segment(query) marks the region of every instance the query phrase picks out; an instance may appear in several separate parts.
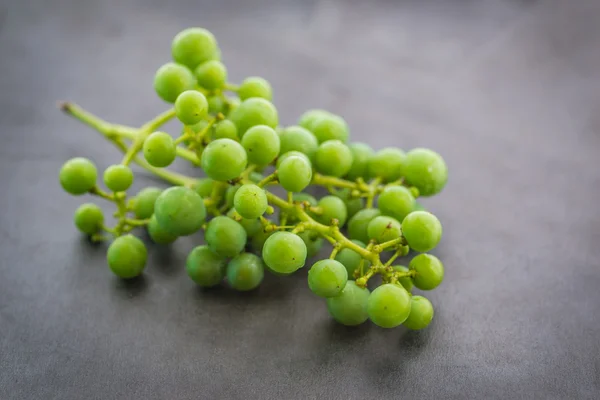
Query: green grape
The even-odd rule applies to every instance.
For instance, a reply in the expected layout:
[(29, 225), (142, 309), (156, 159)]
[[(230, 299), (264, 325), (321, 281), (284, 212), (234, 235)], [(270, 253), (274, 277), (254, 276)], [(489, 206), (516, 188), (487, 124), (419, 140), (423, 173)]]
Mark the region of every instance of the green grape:
[(231, 114), (231, 112), (237, 108), (238, 108), (241, 103), (241, 101), (239, 98), (231, 97), (226, 97), (227, 107), (227, 115)]
[(307, 230), (297, 235), (304, 241), (307, 249), (307, 258), (311, 258), (318, 254), (323, 245), (323, 238), (319, 234), (309, 230)]
[(112, 272), (119, 277), (124, 279), (128, 279), (136, 277), (142, 274), (147, 260), (147, 250), (143, 242), (138, 238), (130, 234), (115, 238), (109, 247), (107, 253), (107, 258), (108, 264)]
[(365, 243), (369, 242), (368, 230), (368, 226), (371, 221), (382, 213), (378, 209), (368, 208), (369, 209), (364, 209), (358, 212), (349, 220), (348, 227), (348, 233), (350, 238), (358, 240)]
[(261, 173), (256, 171), (252, 171), (249, 175), (249, 178), (252, 182), (257, 183), (258, 183), (264, 179), (264, 175)]
[(201, 161), (202, 168), (207, 176), (217, 181), (228, 181), (240, 176), (246, 167), (247, 163), (247, 159), (246, 152), (242, 146), (237, 142), (230, 139), (217, 139), (208, 144), (203, 153)]
[(351, 167), (352, 163), (352, 154), (349, 148), (345, 144), (338, 140), (329, 140), (322, 143), (318, 148), (315, 157), (315, 166), (318, 171), (326, 175), (337, 177), (341, 177), (347, 174)]
[(179, 236), (172, 234), (164, 229), (159, 225), (155, 215), (152, 215), (149, 222), (147, 226), (147, 230), (148, 234), (153, 242), (157, 244), (168, 244), (174, 242)]
[(407, 182), (418, 188), (421, 196), (431, 196), (440, 192), (446, 184), (448, 176), (448, 172), (446, 164), (442, 157), (437, 153), (431, 150), (422, 148), (417, 148), (407, 152), (404, 171)]
[(407, 328), (413, 330), (418, 330), (423, 329), (429, 325), (433, 318), (434, 314), (434, 310), (432, 305), (430, 301), (426, 298), (422, 296), (413, 296), (411, 300), (411, 310), (408, 318), (404, 321), (403, 325)]
[(226, 270), (226, 259), (216, 254), (206, 245), (202, 245), (194, 248), (189, 254), (186, 261), (186, 270), (189, 277), (198, 285), (204, 287), (213, 287), (219, 284), (225, 276)]
[(249, 128), (258, 125), (266, 125), (272, 128), (278, 127), (278, 115), (277, 110), (271, 102), (262, 98), (253, 97), (245, 100), (231, 113), (230, 118), (238, 128), (238, 135), (243, 138), (244, 135)]
[(225, 119), (215, 124), (213, 130), (213, 139), (220, 139), (225, 138), (234, 140), (238, 141), (237, 130), (235, 125), (232, 121)]
[(346, 223), (347, 217), (347, 210), (346, 206), (343, 201), (338, 197), (331, 195), (322, 197), (318, 202), (317, 206), (321, 209), (321, 213), (315, 216), (317, 221), (323, 224), (327, 225), (331, 225), (333, 219), (337, 219), (339, 227), (341, 227)]
[(318, 147), (318, 142), (315, 136), (308, 130), (300, 126), (291, 126), (284, 129), (279, 136), (281, 144), (279, 153), (284, 154), (291, 151), (298, 151), (306, 155), (312, 159)]
[(202, 178), (197, 181), (193, 188), (202, 198), (208, 198), (211, 196), (213, 189), (214, 185), (214, 181), (210, 178)]
[(431, 290), (437, 287), (443, 281), (444, 273), (444, 268), (442, 262), (435, 256), (428, 254), (419, 254), (410, 261), (409, 268), (417, 273), (413, 278), (414, 285), (421, 290)]
[(227, 189), (225, 195), (225, 202), (226, 208), (230, 209), (234, 207), (234, 203), (235, 195), (240, 187), (241, 185), (237, 184), (236, 185), (230, 186)]
[(164, 132), (154, 132), (145, 139), (143, 146), (143, 152), (145, 160), (152, 166), (161, 168), (169, 165), (176, 159), (176, 145), (172, 137), (168, 134)]
[(355, 180), (358, 178), (368, 179), (369, 176), (368, 171), (368, 166), (371, 159), (374, 155), (374, 152), (372, 148), (366, 144), (357, 142), (349, 145), (353, 157), (353, 161), (350, 169), (346, 177), (350, 180)]
[(368, 173), (371, 178), (379, 177), (385, 182), (390, 182), (399, 179), (404, 173), (404, 169), (406, 162), (406, 156), (404, 152), (397, 148), (388, 147), (378, 151), (370, 158), (368, 166)]
[(372, 291), (368, 299), (367, 310), (369, 317), (373, 323), (384, 328), (393, 328), (403, 323), (407, 318), (411, 309), (411, 297), (403, 287), (393, 284), (383, 284)]
[[(412, 291), (414, 284), (412, 280), (413, 279), (408, 276), (400, 278), (399, 277), (398, 281), (409, 293)], [(399, 266), (394, 266), (392, 267), (395, 272), (409, 272), (408, 268), (404, 266), (398, 265)]]
[(153, 215), (155, 203), (158, 196), (162, 193), (161, 189), (154, 187), (147, 187), (138, 192), (133, 201), (133, 211), (137, 219), (145, 219), (149, 218)]
[[(343, 264), (347, 271), (349, 277), (353, 276), (355, 271), (359, 268), (362, 258), (360, 254), (356, 253), (355, 251), (350, 248), (345, 248), (339, 251), (334, 259)], [(363, 248), (367, 247), (363, 242), (356, 240), (352, 240), (353, 243)], [(370, 266), (370, 261), (365, 260), (363, 264), (363, 270), (366, 271)]]
[(220, 51), (218, 47), (216, 39), (212, 33), (205, 29), (197, 27), (188, 28), (178, 33), (174, 38), (172, 42), (171, 49), (173, 59), (178, 63), (188, 66), (190, 68), (194, 68), (199, 64), (206, 61), (220, 58)]
[(234, 199), (234, 206), (236, 211), (244, 218), (251, 219), (255, 219), (263, 215), (268, 206), (267, 197), (263, 189), (253, 184), (245, 184), (240, 187), (235, 194)]
[(408, 188), (401, 186), (389, 186), (378, 196), (378, 207), (381, 211), (383, 215), (390, 216), (402, 222), (407, 215), (413, 211), (415, 200)]
[(210, 60), (200, 64), (195, 68), (194, 72), (199, 86), (208, 90), (214, 90), (222, 88), (227, 81), (227, 70), (224, 64), (217, 60)]
[(247, 130), (240, 142), (246, 151), (249, 161), (260, 166), (264, 166), (269, 164), (278, 156), (280, 149), (280, 140), (278, 135), (271, 127), (264, 125), (256, 125)]
[(206, 217), (206, 210), (203, 199), (194, 190), (184, 187), (172, 187), (163, 191), (156, 200), (154, 211), (158, 224), (166, 231), (177, 236), (187, 236), (199, 230), (204, 222)]
[(254, 289), (260, 285), (264, 277), (264, 265), (261, 258), (251, 253), (242, 253), (231, 260), (227, 267), (227, 281), (232, 288), (239, 291), (248, 291)]
[(201, 93), (195, 90), (186, 90), (178, 96), (175, 102), (175, 110), (177, 118), (185, 125), (192, 125), (196, 124), (202, 120), (208, 115), (208, 103), (206, 97)]
[(80, 157), (76, 157), (69, 160), (62, 165), (59, 175), (59, 178), (62, 188), (67, 192), (73, 195), (81, 195), (86, 193), (96, 186), (97, 172), (96, 166), (88, 159)]
[(132, 171), (127, 165), (115, 164), (117, 165), (112, 165), (107, 168), (104, 173), (103, 178), (105, 184), (108, 189), (114, 192), (120, 192), (125, 191), (133, 184), (134, 176)]
[(386, 242), (397, 238), (401, 236), (402, 234), (401, 224), (393, 218), (385, 216), (377, 216), (368, 223), (367, 232), (369, 239), (374, 240), (380, 243)]
[(316, 119), (312, 125), (312, 129), (311, 130), (320, 144), (321, 143), (331, 140), (338, 140), (342, 142), (347, 142), (349, 136), (348, 127), (345, 121), (341, 117), (331, 114), (322, 116)]
[(301, 152), (297, 151), (288, 151), (290, 152), (281, 153), (281, 155), (277, 158), (276, 167), (279, 168), (282, 162), (288, 158), (291, 157), (296, 156), (300, 157), (304, 159), (308, 162), (310, 163), (311, 162), (307, 155)]
[(283, 160), (277, 169), (277, 174), (280, 184), (286, 191), (293, 192), (299, 192), (305, 189), (310, 183), (312, 179), (312, 168), (310, 162), (305, 158), (297, 156), (287, 157), (284, 161)]
[(324, 117), (328, 117), (332, 115), (331, 113), (325, 110), (319, 109), (312, 109), (307, 111), (299, 118), (298, 125), (312, 132), (314, 128), (315, 123), (319, 120)]
[(104, 221), (103, 213), (100, 207), (92, 203), (85, 203), (78, 207), (74, 215), (74, 222), (77, 228), (82, 232), (86, 234), (91, 235), (98, 232), (102, 229), (102, 225)]
[(442, 235), (442, 226), (438, 218), (434, 215), (426, 211), (415, 211), (407, 215), (402, 224), (402, 232), (409, 246), (413, 249), (420, 252), (426, 252), (435, 248), (441, 239)]
[(245, 247), (247, 239), (247, 234), (243, 227), (234, 220), (226, 216), (217, 216), (208, 223), (205, 234), (205, 240), (211, 250), (218, 255), (225, 257), (233, 257), (240, 253)]
[(280, 274), (290, 274), (302, 267), (305, 263), (307, 255), (307, 249), (303, 240), (297, 235), (290, 232), (280, 231), (274, 233), (267, 238), (262, 249), (262, 257), (266, 265), (272, 270)]
[(365, 204), (363, 199), (358, 197), (351, 197), (351, 190), (347, 188), (341, 190), (337, 190), (334, 195), (342, 199), (346, 205), (347, 213), (347, 218), (349, 219), (353, 217), (357, 213), (361, 210), (365, 208)]
[(235, 220), (244, 228), (248, 237), (251, 238), (259, 233), (263, 229), (261, 221), (257, 218), (251, 219), (247, 219), (243, 218), (240, 220), (235, 219), (234, 217), (236, 210), (232, 208), (227, 214), (227, 216)]
[(276, 233), (274, 231), (268, 232), (266, 232), (261, 228), (256, 234), (251, 237), (250, 246), (251, 247), (253, 251), (262, 253), (264, 245), (267, 239), (274, 233)]
[(247, 77), (241, 84), (237, 92), (238, 95), (242, 101), (251, 98), (263, 98), (270, 101), (272, 100), (272, 89), (270, 83), (266, 80), (260, 77)]
[(227, 107), (227, 103), (223, 95), (215, 95), (207, 98), (209, 109), (209, 113), (214, 114), (222, 113), (226, 113)]
[(310, 269), (308, 273), (308, 284), (310, 289), (317, 295), (324, 298), (339, 296), (348, 281), (348, 276), (346, 268), (338, 261), (330, 259), (325, 259), (316, 262)]
[(367, 306), (370, 293), (368, 289), (357, 286), (353, 280), (349, 280), (340, 294), (335, 297), (326, 298), (327, 307), (330, 314), (337, 322), (347, 326), (355, 326), (364, 323), (368, 318)]
[(154, 78), (154, 88), (159, 97), (163, 100), (169, 103), (174, 103), (179, 95), (186, 90), (193, 90), (195, 83), (195, 78), (191, 70), (184, 66), (170, 62), (160, 67), (157, 71)]

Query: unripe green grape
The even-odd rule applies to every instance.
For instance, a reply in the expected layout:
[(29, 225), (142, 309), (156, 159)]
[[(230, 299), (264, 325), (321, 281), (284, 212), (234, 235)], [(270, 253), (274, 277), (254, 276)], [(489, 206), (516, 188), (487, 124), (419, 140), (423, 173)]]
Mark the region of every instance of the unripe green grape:
[(426, 211), (415, 211), (407, 215), (402, 224), (402, 232), (409, 246), (413, 249), (420, 252), (426, 252), (435, 248), (441, 239), (442, 235), (442, 225), (436, 216)]
[(288, 151), (290, 152), (281, 153), (281, 154), (278, 158), (276, 163), (276, 167), (279, 168), (282, 162), (286, 159), (290, 157), (296, 156), (300, 157), (304, 159), (308, 162), (311, 163), (309, 157), (305, 154), (301, 152), (297, 151)]
[(331, 297), (326, 299), (328, 311), (335, 321), (347, 326), (355, 326), (364, 323), (368, 318), (367, 306), (370, 293), (368, 289), (357, 286), (353, 280), (349, 280), (340, 294), (335, 297)]
[(217, 60), (210, 60), (200, 64), (195, 68), (194, 72), (199, 86), (208, 90), (214, 90), (222, 88), (227, 81), (227, 70), (224, 64)]
[(448, 176), (448, 172), (446, 164), (442, 157), (437, 153), (431, 150), (422, 148), (417, 148), (408, 152), (406, 156), (404, 172), (408, 183), (418, 188), (421, 196), (431, 196), (440, 192), (446, 184)]
[(175, 102), (175, 112), (178, 119), (185, 125), (195, 125), (206, 117), (208, 113), (208, 103), (206, 97), (201, 93), (195, 90), (188, 90), (181, 93), (177, 98)]
[(345, 121), (341, 117), (331, 114), (330, 115), (326, 115), (316, 119), (312, 125), (312, 129), (311, 130), (317, 139), (319, 143), (322, 143), (331, 140), (338, 140), (342, 142), (347, 142), (349, 136), (348, 127)]
[(262, 249), (262, 257), (266, 265), (272, 270), (280, 274), (290, 274), (302, 267), (305, 263), (307, 255), (307, 249), (303, 240), (297, 235), (290, 232), (282, 231), (274, 233), (267, 238)]
[(162, 228), (173, 235), (180, 236), (187, 236), (199, 230), (204, 222), (206, 217), (206, 210), (203, 199), (194, 190), (184, 187), (172, 187), (163, 191), (156, 199), (154, 213), (159, 224)]
[(299, 192), (305, 189), (310, 183), (312, 179), (312, 168), (310, 163), (307, 159), (297, 156), (287, 157), (284, 161), (283, 160), (277, 169), (277, 176), (282, 187), (289, 192)]
[(310, 230), (305, 231), (298, 234), (298, 235), (304, 242), (306, 246), (307, 250), (307, 258), (310, 258), (318, 254), (323, 245), (323, 238), (319, 234), (315, 232)]
[(259, 77), (247, 77), (241, 84), (237, 92), (238, 95), (242, 101), (251, 98), (263, 98), (270, 101), (272, 100), (272, 90), (271, 86), (269, 82), (263, 78)]
[(138, 192), (133, 201), (133, 209), (132, 209), (137, 219), (145, 219), (149, 218), (153, 215), (155, 203), (158, 196), (162, 193), (161, 189), (154, 187), (147, 187)]
[(413, 330), (418, 330), (426, 328), (431, 322), (433, 318), (434, 314), (434, 310), (432, 305), (430, 301), (426, 298), (422, 296), (412, 296), (411, 303), (411, 310), (408, 318), (404, 321), (403, 325), (407, 328)]
[(87, 193), (96, 185), (97, 175), (97, 167), (88, 159), (80, 157), (76, 157), (69, 160), (62, 165), (59, 175), (59, 178), (62, 188), (67, 192), (73, 195), (81, 195)]
[(238, 141), (237, 129), (235, 125), (231, 120), (225, 119), (215, 124), (213, 130), (213, 139), (220, 139), (225, 138), (234, 140)]
[(159, 225), (155, 215), (152, 215), (149, 222), (147, 226), (147, 230), (148, 234), (153, 242), (157, 244), (168, 244), (173, 242), (179, 237), (169, 232)]
[(368, 224), (367, 231), (370, 240), (374, 240), (380, 243), (386, 242), (397, 238), (401, 236), (402, 234), (401, 224), (398, 221), (391, 217), (383, 216), (377, 216)]
[(262, 253), (266, 240), (276, 231), (266, 232), (261, 228), (256, 234), (251, 237), (250, 246), (251, 247), (253, 251), (258, 252), (262, 254)]
[(349, 220), (348, 227), (348, 233), (350, 238), (353, 239), (358, 240), (365, 243), (369, 242), (368, 230), (368, 226), (371, 221), (376, 217), (382, 214), (378, 209), (371, 208), (367, 208), (369, 209), (364, 209), (358, 212)]
[(263, 215), (268, 206), (267, 197), (263, 189), (253, 184), (245, 184), (240, 187), (235, 194), (234, 199), (234, 206), (236, 211), (244, 218), (251, 219), (255, 219)]
[(194, 248), (189, 254), (186, 260), (186, 271), (189, 277), (197, 284), (202, 287), (213, 287), (219, 284), (225, 276), (226, 268), (226, 259), (212, 252), (207, 245), (202, 245)]
[(247, 157), (245, 149), (237, 142), (230, 139), (219, 139), (211, 142), (205, 149), (202, 155), (201, 164), (203, 169), (207, 176), (216, 181), (228, 181), (240, 176), (246, 167), (247, 163)]
[(419, 254), (410, 261), (409, 268), (417, 273), (413, 278), (414, 285), (421, 290), (431, 290), (437, 287), (443, 281), (444, 273), (444, 268), (442, 262), (435, 256), (428, 254)]
[[(398, 279), (398, 281), (409, 293), (413, 290), (414, 284), (411, 277), (407, 276), (406, 277), (402, 277)], [(409, 272), (408, 268), (404, 266), (398, 265), (399, 266), (394, 266), (392, 267), (395, 272)]]
[(243, 218), (239, 221), (233, 218), (237, 210), (232, 208), (227, 214), (227, 216), (233, 219), (237, 222), (243, 227), (246, 232), (248, 238), (251, 238), (258, 234), (263, 230), (262, 223), (258, 218), (250, 219)]
[(377, 201), (378, 207), (381, 211), (383, 215), (390, 216), (402, 222), (407, 215), (413, 211), (415, 200), (408, 188), (401, 186), (389, 186), (379, 196)]
[(144, 157), (149, 164), (155, 167), (161, 168), (169, 165), (176, 159), (176, 146), (172, 137), (168, 134), (164, 132), (154, 132), (145, 139), (143, 146), (143, 151)]
[(315, 157), (315, 168), (321, 173), (336, 177), (341, 177), (347, 174), (351, 167), (352, 163), (352, 154), (349, 148), (345, 144), (338, 140), (329, 140), (322, 143), (317, 149)]
[(321, 109), (311, 109), (302, 114), (298, 121), (298, 125), (312, 132), (314, 128), (315, 123), (323, 117), (327, 117), (332, 115), (331, 113), (325, 110)]
[(348, 279), (348, 275), (345, 267), (338, 261), (330, 259), (324, 259), (313, 264), (308, 273), (308, 285), (312, 292), (321, 297), (325, 297), (325, 298), (338, 296), (344, 288)]
[(226, 216), (217, 216), (208, 223), (205, 233), (205, 240), (211, 250), (218, 255), (225, 257), (233, 257), (240, 253), (244, 248), (246, 244), (247, 238), (246, 232), (242, 226), (232, 219)]
[(125, 191), (133, 184), (134, 176), (132, 170), (126, 165), (117, 164), (109, 166), (104, 172), (103, 179), (105, 184), (108, 189), (114, 192), (120, 192)]
[(411, 298), (407, 291), (401, 286), (394, 284), (383, 284), (372, 291), (369, 297), (367, 307), (368, 315), (372, 322), (381, 327), (386, 328), (393, 328), (399, 326), (407, 319), (411, 309)]
[(371, 178), (379, 177), (385, 182), (390, 182), (398, 179), (404, 175), (404, 169), (406, 162), (406, 156), (404, 152), (397, 148), (388, 147), (378, 151), (370, 158), (368, 166), (368, 172)]
[(306, 155), (312, 159), (318, 147), (318, 142), (313, 133), (300, 126), (291, 126), (284, 129), (279, 135), (281, 143), (280, 149), (280, 153), (284, 154), (291, 151), (298, 151)]
[(238, 129), (238, 135), (242, 138), (248, 129), (254, 126), (261, 125), (266, 125), (272, 128), (277, 127), (279, 120), (277, 110), (271, 102), (265, 99), (253, 97), (245, 100), (231, 113), (229, 117), (236, 125)]
[(170, 62), (160, 67), (157, 71), (154, 78), (154, 89), (161, 99), (169, 103), (174, 103), (179, 95), (184, 91), (193, 89), (196, 81), (192, 71), (183, 65), (177, 64)]
[(102, 225), (104, 221), (103, 213), (100, 207), (92, 203), (85, 203), (78, 207), (74, 215), (74, 223), (79, 230), (84, 233), (90, 235), (98, 232), (102, 229)]
[(242, 253), (231, 260), (227, 266), (227, 281), (232, 288), (239, 291), (247, 291), (252, 290), (259, 286), (264, 277), (264, 265), (261, 258), (251, 253)]
[(207, 198), (211, 196), (213, 189), (214, 185), (214, 181), (210, 178), (202, 178), (197, 181), (193, 188), (202, 198)]
[(225, 204), (227, 209), (232, 208), (234, 207), (234, 203), (235, 195), (240, 187), (241, 185), (237, 184), (228, 187), (225, 194)]
[(130, 234), (115, 238), (109, 247), (107, 253), (107, 262), (112, 272), (119, 277), (124, 279), (128, 279), (136, 277), (142, 274), (147, 260), (147, 250), (143, 242), (138, 238)]
[(358, 178), (368, 179), (369, 176), (368, 171), (368, 166), (370, 161), (374, 154), (373, 149), (369, 145), (362, 143), (351, 143), (349, 147), (352, 153), (353, 159), (352, 165), (346, 177), (350, 180), (355, 180)]
[(271, 127), (264, 125), (258, 125), (252, 127), (246, 131), (241, 141), (242, 145), (246, 151), (249, 161), (260, 166), (264, 166), (269, 164), (276, 158), (280, 151), (280, 140), (278, 135)]
[(322, 197), (318, 202), (317, 206), (322, 210), (321, 214), (316, 215), (315, 219), (319, 222), (326, 225), (331, 225), (334, 218), (338, 221), (338, 226), (342, 227), (346, 223), (347, 217), (347, 211), (345, 203), (339, 198), (335, 196), (331, 195)]
[[(362, 259), (361, 255), (356, 252), (350, 248), (345, 248), (339, 251), (334, 259), (343, 264), (347, 271), (349, 277), (352, 277), (354, 273), (359, 267)], [(356, 240), (352, 240), (353, 243), (363, 248), (367, 247), (363, 242)], [(365, 270), (370, 267), (370, 261), (365, 260), (363, 264), (363, 269)]]
[(334, 195), (342, 199), (345, 204), (347, 209), (348, 219), (352, 218), (354, 215), (364, 208), (365, 204), (363, 199), (359, 197), (351, 197), (351, 190), (347, 188), (340, 190), (336, 191)]
[(206, 61), (220, 58), (220, 51), (218, 47), (216, 39), (212, 33), (205, 29), (197, 27), (188, 28), (178, 33), (174, 38), (171, 45), (172, 57), (176, 62), (187, 66), (192, 69), (199, 64)]
[(216, 114), (221, 113), (225, 114), (227, 110), (227, 104), (223, 96), (221, 95), (212, 95), (214, 96), (209, 96), (207, 99), (209, 108), (209, 112), (212, 114)]

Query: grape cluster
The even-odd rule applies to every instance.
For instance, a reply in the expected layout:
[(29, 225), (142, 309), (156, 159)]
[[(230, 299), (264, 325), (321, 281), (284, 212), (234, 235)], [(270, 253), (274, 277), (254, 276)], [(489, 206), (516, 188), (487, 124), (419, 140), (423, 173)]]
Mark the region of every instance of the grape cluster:
[[(206, 243), (193, 248), (186, 259), (186, 271), (193, 282), (205, 288), (226, 283), (234, 290), (248, 291), (260, 286), (266, 271), (278, 275), (290, 275), (309, 263), (308, 286), (315, 295), (324, 298), (330, 315), (342, 325), (359, 325), (368, 319), (384, 329), (403, 325), (410, 329), (423, 329), (433, 320), (433, 306), (427, 298), (412, 293), (414, 289), (432, 290), (442, 282), (445, 270), (440, 259), (427, 253), (436, 247), (443, 235), (440, 220), (417, 204), (416, 198), (438, 194), (447, 182), (447, 167), (439, 153), (420, 147), (407, 152), (392, 146), (375, 151), (366, 143), (350, 143), (350, 130), (343, 117), (321, 109), (307, 110), (293, 126), (281, 126), (269, 82), (259, 77), (248, 77), (239, 85), (230, 83), (216, 38), (204, 28), (189, 28), (176, 35), (172, 43), (172, 61), (158, 68), (154, 78), (155, 92), (173, 107), (138, 128), (108, 123), (71, 103), (61, 105), (65, 112), (99, 131), (124, 153), (123, 160), (103, 171), (104, 190), (98, 183), (98, 170), (92, 161), (79, 157), (65, 162), (58, 176), (64, 190), (73, 195), (93, 194), (116, 204), (115, 225), (109, 227), (100, 207), (88, 202), (75, 210), (75, 227), (95, 241), (112, 240), (107, 253), (108, 268), (120, 278), (129, 279), (143, 274), (147, 259), (147, 246), (131, 232), (143, 227), (155, 244), (165, 245), (202, 230)], [(149, 186), (132, 196), (128, 191), (134, 180), (131, 163), (147, 169), (173, 185), (165, 190)], [(188, 177), (165, 169), (179, 156), (202, 170), (207, 177)], [(160, 130), (164, 123), (176, 117), (183, 125), (178, 138)], [(330, 258), (310, 262), (326, 242), (332, 245)], [(314, 185), (326, 188), (331, 193), (318, 199), (309, 193)], [(395, 262), (412, 251), (422, 253), (413, 257), (406, 267)], [(268, 189), (277, 184), (288, 193), (283, 199)], [(378, 274), (381, 284), (370, 291), (367, 282)]]

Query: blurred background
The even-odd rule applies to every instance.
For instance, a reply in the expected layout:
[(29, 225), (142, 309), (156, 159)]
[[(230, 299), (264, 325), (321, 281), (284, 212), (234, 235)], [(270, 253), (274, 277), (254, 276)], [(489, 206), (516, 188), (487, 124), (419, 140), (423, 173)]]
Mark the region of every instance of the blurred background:
[[(600, 364), (593, 354), (600, 353), (600, 322), (595, 316), (600, 305), (600, 214), (596, 211), (600, 184), (600, 116), (600, 1), (590, 0), (281, 0), (12, 0), (0, 0), (0, 205), (0, 399), (160, 398), (263, 399), (271, 398), (342, 399), (401, 398), (599, 398)], [(120, 159), (115, 149), (98, 134), (59, 113), (57, 101), (70, 99), (109, 121), (138, 126), (165, 108), (152, 89), (154, 71), (170, 58), (170, 42), (175, 34), (188, 26), (203, 26), (216, 34), (233, 83), (255, 74), (270, 80), (282, 123), (291, 125), (308, 108), (327, 108), (348, 120), (352, 140), (365, 142), (377, 149), (389, 145), (403, 148), (430, 147), (443, 155), (451, 172), (446, 190), (424, 203), (443, 221), (445, 237), (436, 252), (446, 265), (446, 282), (429, 296), (437, 310), (432, 327), (418, 334), (367, 326), (351, 330), (332, 324), (322, 301), (308, 292), (305, 270), (289, 279), (270, 278), (253, 296), (241, 296), (229, 292), (199, 293), (181, 269), (195, 239), (177, 242), (172, 251), (152, 249), (146, 277), (131, 286), (112, 278), (105, 265), (104, 248), (88, 246), (72, 225), (72, 213), (81, 201), (61, 192), (56, 175), (63, 161), (74, 156), (89, 156), (102, 169)], [(134, 189), (155, 183), (139, 174)], [(191, 172), (191, 168), (178, 164), (180, 171)]]

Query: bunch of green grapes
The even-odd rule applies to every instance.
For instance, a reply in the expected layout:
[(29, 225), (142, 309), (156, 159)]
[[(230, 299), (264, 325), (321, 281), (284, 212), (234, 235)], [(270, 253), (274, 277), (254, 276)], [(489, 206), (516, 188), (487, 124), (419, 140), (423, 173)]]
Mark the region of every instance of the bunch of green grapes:
[[(91, 160), (79, 157), (67, 161), (60, 170), (60, 183), (65, 191), (73, 195), (93, 194), (116, 204), (115, 223), (110, 227), (100, 207), (86, 202), (75, 211), (75, 227), (95, 241), (110, 241), (107, 253), (108, 266), (115, 275), (126, 280), (142, 274), (147, 262), (147, 245), (132, 233), (142, 227), (155, 245), (165, 245), (203, 230), (204, 243), (190, 250), (185, 267), (192, 281), (205, 288), (227, 283), (232, 289), (243, 291), (257, 289), (266, 273), (289, 276), (308, 264), (308, 288), (323, 299), (331, 316), (342, 325), (358, 325), (368, 320), (385, 329), (403, 325), (410, 329), (422, 329), (431, 322), (434, 310), (430, 301), (413, 290), (432, 290), (442, 282), (445, 270), (440, 259), (428, 253), (437, 246), (443, 234), (439, 219), (418, 205), (417, 197), (429, 197), (441, 192), (447, 182), (447, 167), (439, 153), (421, 147), (406, 152), (394, 146), (375, 151), (365, 143), (350, 142), (350, 127), (340, 115), (316, 108), (301, 115), (295, 125), (281, 126), (269, 82), (261, 77), (249, 76), (238, 85), (230, 83), (216, 38), (204, 28), (189, 28), (176, 35), (172, 43), (172, 60), (156, 70), (153, 89), (171, 108), (138, 128), (108, 123), (70, 103), (61, 105), (64, 111), (98, 130), (124, 152), (122, 161), (103, 170), (101, 186), (97, 168)], [(152, 172), (173, 185), (165, 190), (150, 186), (132, 195), (129, 190), (134, 180), (133, 163)], [(183, 176), (165, 169), (179, 157), (200, 168), (196, 177)], [(159, 128), (173, 117), (182, 122), (181, 132), (175, 137)], [(327, 188), (330, 193), (318, 199), (311, 194), (313, 185)], [(328, 258), (312, 261), (327, 243), (332, 246)], [(378, 274), (382, 284), (369, 291), (369, 279)], [(269, 189), (280, 185), (288, 194), (282, 199)], [(395, 262), (408, 254), (414, 255), (406, 267)]]

